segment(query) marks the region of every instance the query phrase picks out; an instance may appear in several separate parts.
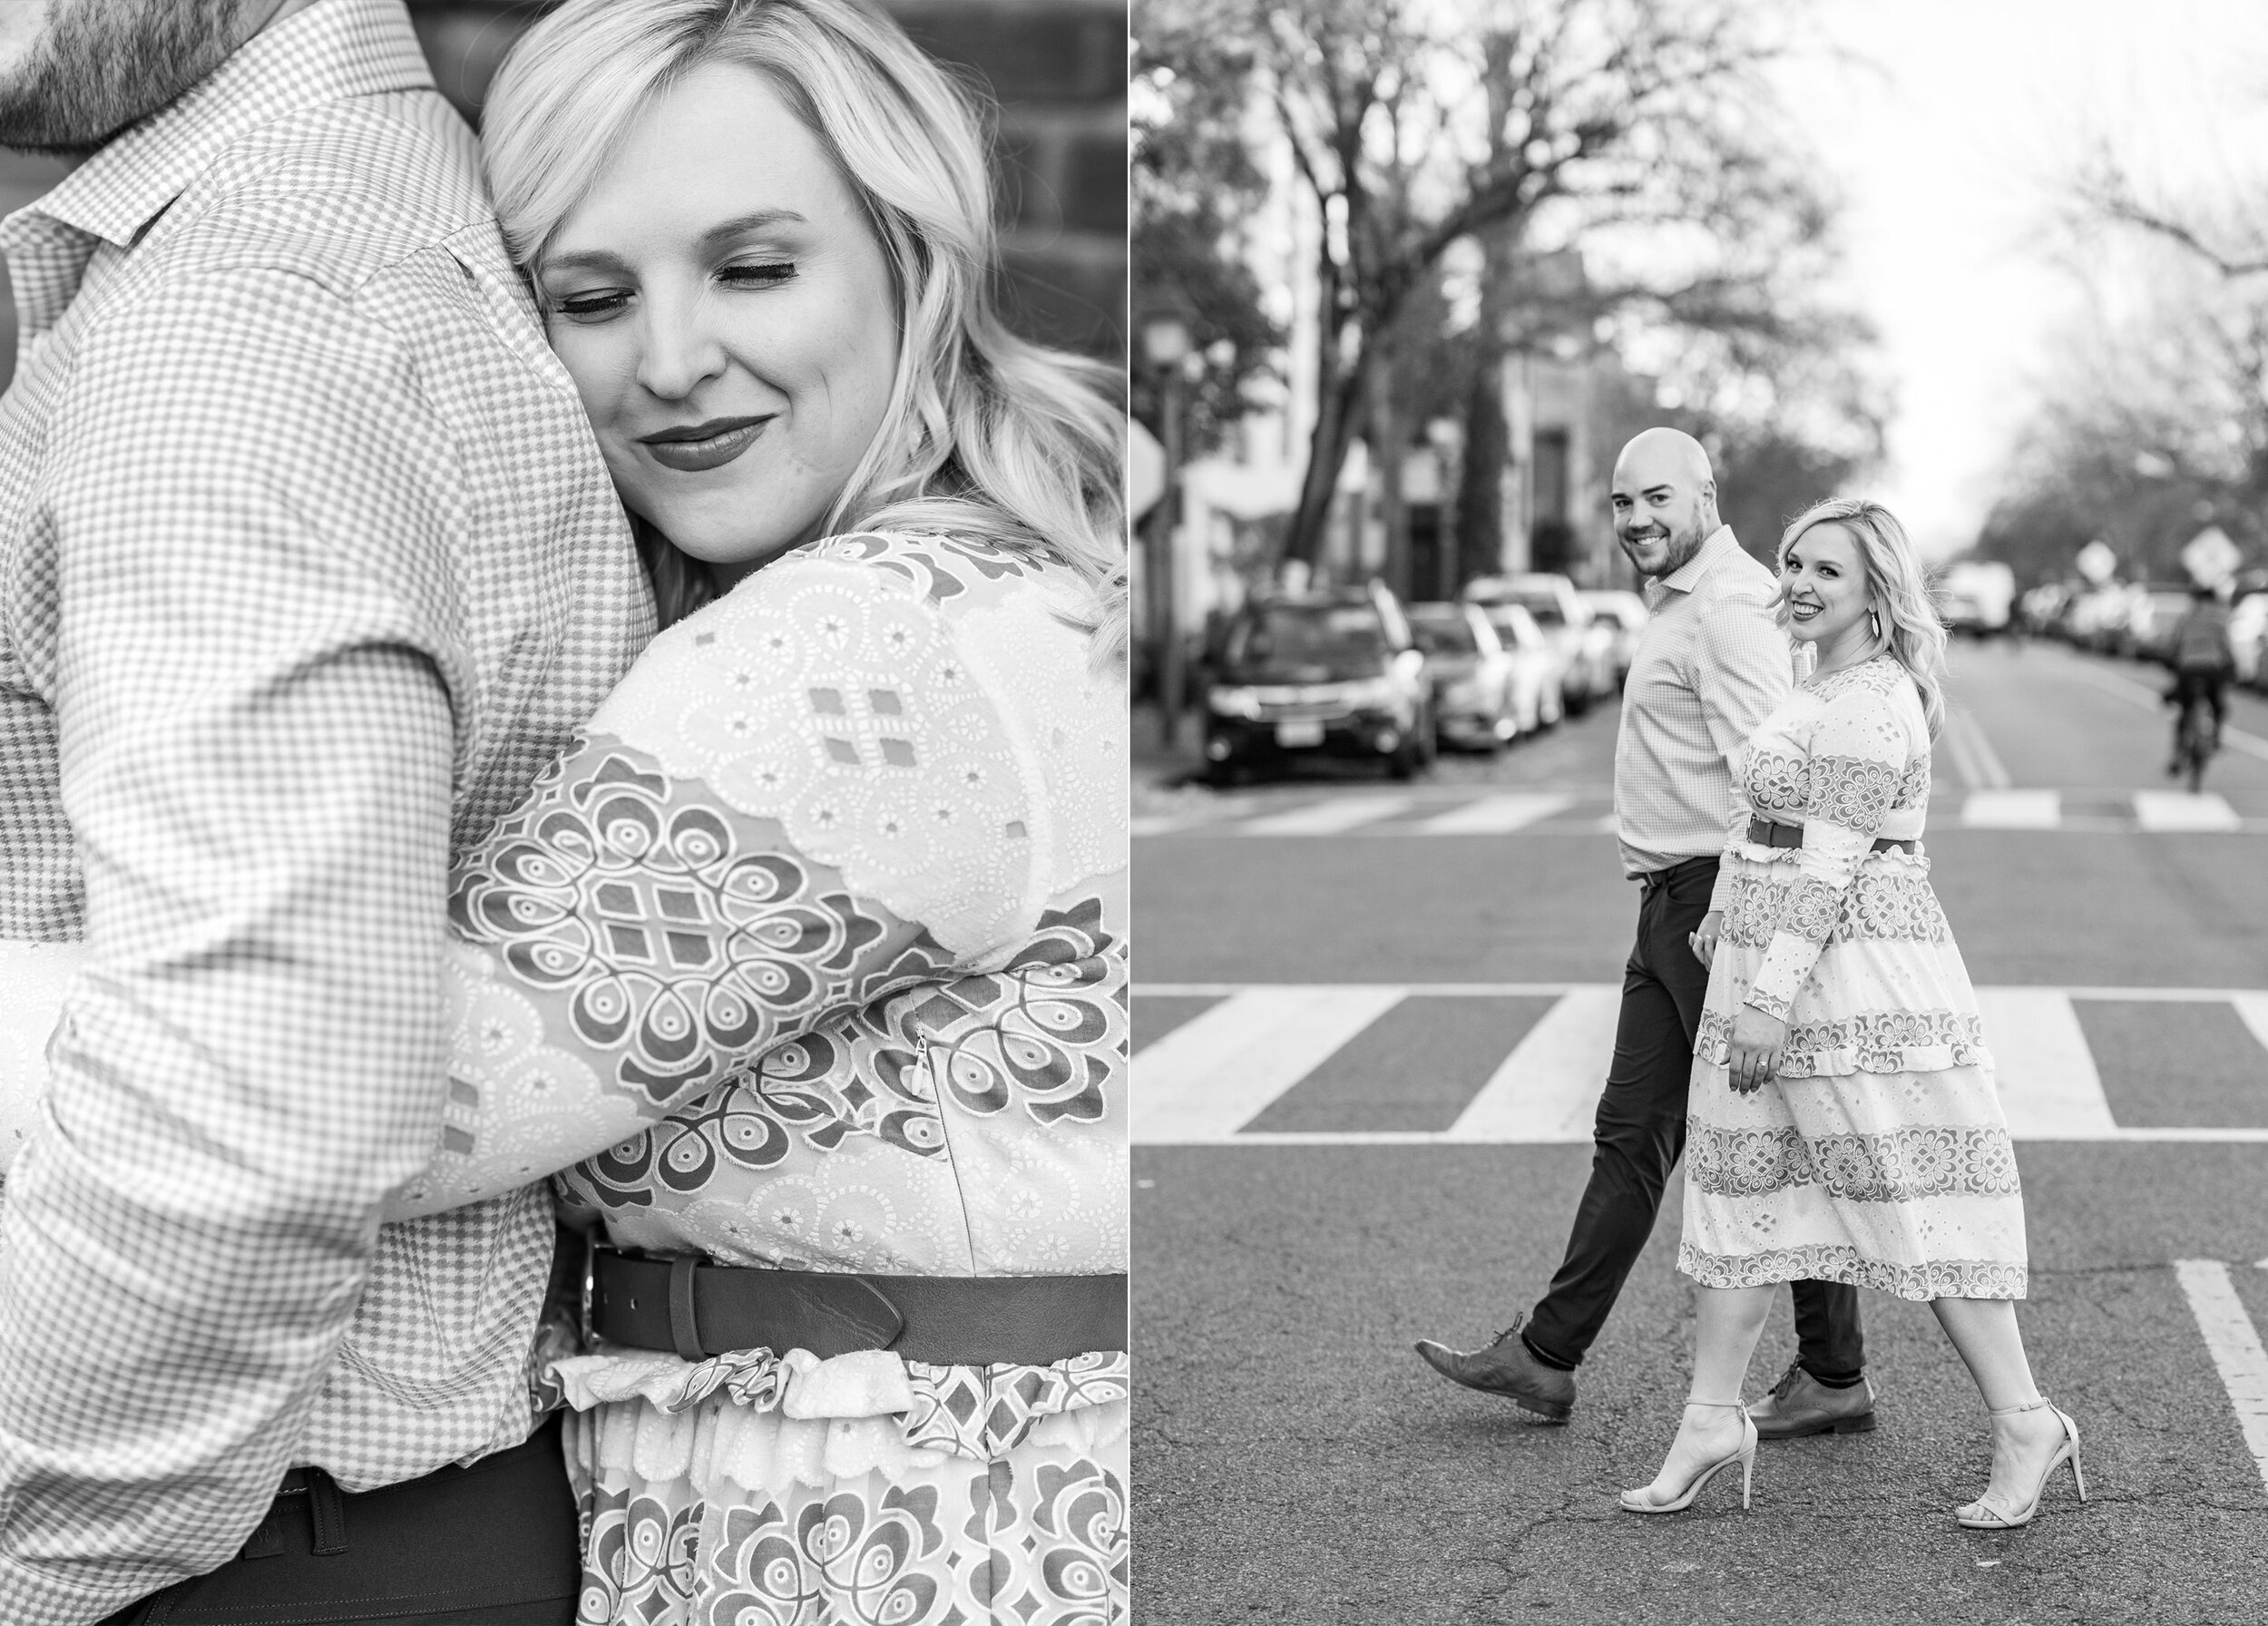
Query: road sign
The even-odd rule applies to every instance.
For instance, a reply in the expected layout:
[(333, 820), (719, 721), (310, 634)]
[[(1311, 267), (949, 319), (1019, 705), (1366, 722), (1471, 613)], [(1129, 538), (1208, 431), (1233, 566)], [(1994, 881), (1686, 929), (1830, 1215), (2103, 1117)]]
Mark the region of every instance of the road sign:
[(2241, 561), (2239, 550), (2219, 527), (2206, 527), (2183, 548), (2179, 558), (2195, 581), (2205, 585), (2217, 587), (2233, 577)]
[(2099, 538), (2091, 541), (2079, 550), (2074, 561), (2076, 568), (2088, 582), (2099, 585), (2107, 581), (2116, 571), (2117, 561), (2116, 553)]

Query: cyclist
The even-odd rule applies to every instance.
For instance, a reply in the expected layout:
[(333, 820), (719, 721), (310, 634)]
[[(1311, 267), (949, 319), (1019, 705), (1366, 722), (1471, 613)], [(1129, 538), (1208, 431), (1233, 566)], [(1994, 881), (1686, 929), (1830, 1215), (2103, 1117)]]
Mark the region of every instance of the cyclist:
[(2176, 710), (2174, 753), (2168, 768), (2168, 775), (2178, 775), (2182, 769), (2180, 740), (2182, 720), (2193, 702), (2202, 700), (2210, 705), (2214, 726), (2212, 748), (2217, 751), (2226, 709), (2225, 689), (2234, 671), (2234, 656), (2230, 636), (2230, 612), (2214, 587), (2199, 583), (2192, 587), (2192, 603), (2175, 630), (2170, 649), (2175, 681), (2165, 699)]

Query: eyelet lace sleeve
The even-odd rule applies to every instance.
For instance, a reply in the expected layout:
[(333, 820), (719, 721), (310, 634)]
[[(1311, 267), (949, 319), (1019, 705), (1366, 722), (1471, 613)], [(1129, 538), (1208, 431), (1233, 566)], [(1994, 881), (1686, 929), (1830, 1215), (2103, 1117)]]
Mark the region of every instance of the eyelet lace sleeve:
[(436, 1159), (387, 1210), (391, 1220), (436, 1211), (555, 1172), (628, 1140), (702, 1096), (750, 1060), (911, 986), (993, 968), (1030, 935), (1037, 918), (1036, 833), (1045, 828), (1002, 713), (919, 574), (824, 554), (780, 561), (655, 642), (571, 750), (454, 873), (446, 987), (453, 1038), (445, 1122)]
[(1813, 969), (1843, 907), (1844, 899), (1886, 818), (1905, 769), (1908, 746), (1905, 729), (1889, 694), (1872, 682), (1854, 681), (1841, 686), (1828, 698), (1809, 740), (1803, 843), (1794, 861), (1796, 877), (1782, 893), (1771, 942), (1745, 1003), (1784, 1022), (1797, 991)]

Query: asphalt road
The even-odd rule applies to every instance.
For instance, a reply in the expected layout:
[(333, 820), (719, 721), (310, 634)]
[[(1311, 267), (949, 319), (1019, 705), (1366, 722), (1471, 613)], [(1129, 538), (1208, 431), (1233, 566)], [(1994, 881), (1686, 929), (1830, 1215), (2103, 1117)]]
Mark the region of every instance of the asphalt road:
[[(1232, 795), (1154, 786), (1138, 793), (1135, 1213), (1137, 1618), (1146, 1621), (1995, 1622), (2268, 1622), (2268, 1395), (2224, 1376), (2195, 1308), (2198, 1280), (2227, 1282), (2246, 1332), (2268, 1320), (2268, 704), (2243, 696), (2204, 805), (2164, 798), (2166, 720), (2143, 669), (2038, 646), (1958, 651), (1956, 726), (1941, 744), (1927, 850), (1972, 976), (2009, 1015), (2002, 1082), (2017, 1118), (2034, 1269), (2022, 1324), (2042, 1387), (2077, 1419), (2092, 1501), (2081, 1508), (2063, 1477), (2032, 1527), (1997, 1535), (1959, 1531), (1948, 1510), (1983, 1486), (1989, 1452), (1980, 1402), (1924, 1307), (1866, 1296), (1878, 1433), (1765, 1445), (1751, 1513), (1717, 1485), (1691, 1513), (1641, 1521), (1617, 1509), (1616, 1490), (1648, 1480), (1675, 1427), (1687, 1373), (1692, 1289), (1673, 1272), (1678, 1190), (1587, 1366), (1573, 1422), (1557, 1429), (1432, 1376), (1408, 1348), (1420, 1335), (1476, 1344), (1533, 1300), (1556, 1264), (1589, 1156), (1567, 1126), (1585, 1117), (1601, 987), (1618, 980), (1637, 901), (1604, 830), (1615, 715), (1610, 706), (1491, 761), (1456, 761), (1412, 791), (1333, 771)], [(1749, 1376), (1757, 1393), (1793, 1355), (1783, 1303)]]

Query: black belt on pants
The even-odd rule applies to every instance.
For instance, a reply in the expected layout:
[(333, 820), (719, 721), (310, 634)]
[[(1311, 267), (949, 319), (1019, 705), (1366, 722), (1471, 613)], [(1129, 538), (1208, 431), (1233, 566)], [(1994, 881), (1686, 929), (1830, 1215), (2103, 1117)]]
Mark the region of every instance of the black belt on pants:
[(938, 1365), (1047, 1364), (1091, 1351), (1127, 1348), (1127, 1278), (1124, 1275), (992, 1278), (859, 1275), (723, 1266), (690, 1258), (648, 1258), (594, 1244), (585, 1286), (586, 1330), (615, 1344), (676, 1352), (688, 1361), (751, 1348), (807, 1349), (822, 1359), (857, 1350), (888, 1349), (906, 1359)]
[[(1792, 826), (1753, 817), (1748, 827), (1747, 838), (1753, 844), (1775, 847), (1800, 847), (1804, 845), (1804, 827)], [(1919, 844), (1914, 838), (1876, 838), (1872, 845), (1872, 851), (1882, 852), (1895, 848), (1911, 854)]]

